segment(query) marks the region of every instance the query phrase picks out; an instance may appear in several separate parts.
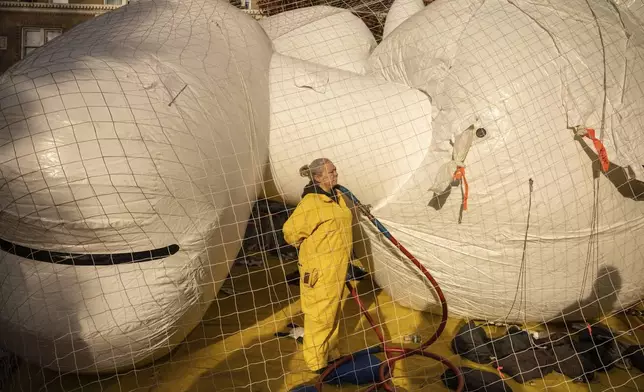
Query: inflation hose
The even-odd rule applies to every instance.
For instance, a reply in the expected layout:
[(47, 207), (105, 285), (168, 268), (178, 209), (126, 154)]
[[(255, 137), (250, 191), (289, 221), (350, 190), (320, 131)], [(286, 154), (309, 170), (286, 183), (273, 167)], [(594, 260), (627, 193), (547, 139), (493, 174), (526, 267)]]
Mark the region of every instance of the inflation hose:
[(385, 353), (386, 359), (379, 367), (379, 383), (371, 386), (366, 392), (374, 391), (381, 385), (388, 391), (392, 392), (395, 390), (391, 382), (394, 364), (398, 361), (416, 355), (437, 360), (454, 372), (458, 378), (457, 392), (461, 392), (464, 387), (464, 379), (459, 369), (446, 358), (425, 350), (438, 339), (444, 330), (448, 319), (448, 310), (446, 298), (437, 282), (427, 269), (373, 216), (368, 208), (359, 201), (356, 196), (345, 187), (338, 185), (337, 188), (351, 199), (351, 200), (387, 239), (395, 245), (423, 274), (432, 285), (441, 303), (442, 311), (442, 317), (439, 326), (432, 336), (417, 348), (391, 347), (386, 343), (383, 332), (373, 319), (360, 299), (356, 289), (347, 281), (346, 285), (363, 314), (380, 340), (381, 345), (369, 348), (340, 358), (329, 365), (320, 376), (316, 384), (316, 389), (322, 392), (323, 380), (339, 366), (360, 355), (381, 352)]

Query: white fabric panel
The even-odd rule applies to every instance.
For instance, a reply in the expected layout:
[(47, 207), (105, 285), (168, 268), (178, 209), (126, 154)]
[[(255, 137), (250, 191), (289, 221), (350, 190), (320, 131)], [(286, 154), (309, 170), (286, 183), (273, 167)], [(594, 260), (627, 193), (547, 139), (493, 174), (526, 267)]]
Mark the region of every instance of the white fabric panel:
[(376, 46), (376, 42), (372, 34), (361, 19), (352, 14), (350, 10), (326, 6), (313, 6), (285, 12), (260, 20), (261, 24), (273, 42), (275, 51), (281, 54), (327, 66), (363, 74), (370, 51)]
[(0, 238), (20, 245), (57, 252), (112, 253), (141, 251), (178, 244), (182, 250), (162, 260), (112, 266), (67, 266), (29, 260), (0, 252), (0, 330), (4, 331), (0, 343), (21, 356), (47, 367), (69, 371), (110, 371), (145, 363), (171, 350), (197, 324), (223, 282), (238, 251), (249, 213), (261, 183), (261, 168), (268, 160), (268, 70), (272, 51), (270, 41), (259, 24), (224, 1), (206, 2), (153, 0), (136, 2), (76, 27), (22, 61), (4, 75), (0, 84)]
[(340, 168), (339, 181), (352, 189), (366, 202), (376, 206), (384, 201), (404, 184), (423, 159), (432, 138), (431, 121), (431, 104), (425, 94), (403, 85), (321, 66), (285, 56), (274, 54), (270, 72), (271, 124), (270, 156), (274, 180), (280, 192), (289, 202), (298, 203), (302, 189), (308, 180), (299, 176), (298, 168), (318, 157), (328, 157)]
[(410, 17), (424, 8), (424, 4), (423, 0), (395, 0), (391, 6), (387, 14), (383, 31), (383, 39), (386, 37), (402, 23)]
[[(430, 269), (446, 292), (451, 314), (487, 319), (545, 321), (567, 313), (570, 319), (580, 319), (578, 298), (585, 307), (585, 316), (597, 316), (636, 301), (644, 295), (644, 251), (640, 245), (644, 234), (644, 204), (632, 198), (644, 189), (642, 182), (625, 183), (627, 176), (621, 165), (638, 174), (644, 161), (644, 146), (641, 142), (644, 122), (644, 71), (640, 65), (644, 48), (633, 44), (641, 29), (629, 30), (613, 7), (601, 1), (590, 1), (599, 21), (594, 19), (585, 0), (561, 2), (437, 0), (396, 28), (374, 51), (370, 59), (370, 74), (413, 86), (430, 94), (434, 106), (433, 139), (424, 161), (388, 204), (374, 212), (396, 237)], [(436, 303), (430, 289), (416, 274), (405, 273), (407, 262), (392, 256), (390, 250), (373, 237), (377, 281), (401, 304), (424, 310)], [(462, 192), (454, 187), (439, 207), (427, 206), (433, 195), (430, 190), (443, 163), (451, 161), (454, 150), (449, 141), (477, 120), (488, 131), (484, 138), (475, 137), (465, 161), (470, 190), (468, 207), (458, 225)], [(593, 232), (594, 189), (592, 162), (596, 153), (591, 141), (575, 141), (573, 125), (593, 126), (602, 137), (613, 165), (609, 174), (599, 176), (597, 225)], [(624, 21), (633, 16), (626, 8), (618, 8)], [(528, 213), (530, 217), (525, 256), (523, 252)], [(606, 54), (606, 90), (604, 86), (604, 50)], [(534, 193), (530, 194), (529, 179), (534, 180)], [(596, 25), (602, 26), (603, 46)], [(601, 118), (605, 116), (605, 130), (601, 133)], [(593, 287), (602, 299), (600, 309)], [(607, 111), (602, 117), (605, 94)]]

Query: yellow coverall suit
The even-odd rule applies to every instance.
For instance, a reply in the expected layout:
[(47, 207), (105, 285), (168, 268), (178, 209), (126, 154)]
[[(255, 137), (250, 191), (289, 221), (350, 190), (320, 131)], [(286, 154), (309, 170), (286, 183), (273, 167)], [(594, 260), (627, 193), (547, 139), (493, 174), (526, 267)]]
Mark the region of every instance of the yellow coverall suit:
[(285, 241), (299, 249), (299, 261), (301, 297), (301, 304), (304, 315), (304, 332), (303, 353), (305, 362), (310, 370), (317, 371), (327, 366), (329, 360), (334, 358), (328, 358), (330, 352), (336, 348), (339, 337), (338, 327), (347, 271), (352, 249), (352, 213), (340, 191), (332, 190), (338, 194), (337, 203), (323, 193), (306, 193), (283, 227)]

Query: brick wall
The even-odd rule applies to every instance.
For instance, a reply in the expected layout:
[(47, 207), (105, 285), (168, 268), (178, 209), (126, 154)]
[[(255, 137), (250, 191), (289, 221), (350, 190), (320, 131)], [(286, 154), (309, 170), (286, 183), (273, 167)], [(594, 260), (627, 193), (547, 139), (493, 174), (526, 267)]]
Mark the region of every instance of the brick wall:
[(95, 15), (79, 14), (64, 14), (29, 12), (0, 12), (0, 36), (7, 36), (7, 50), (0, 50), (0, 74), (7, 70), (10, 66), (20, 60), (21, 56), (21, 35), (22, 27), (62, 28), (64, 32), (70, 29), (74, 26), (87, 20), (93, 19)]

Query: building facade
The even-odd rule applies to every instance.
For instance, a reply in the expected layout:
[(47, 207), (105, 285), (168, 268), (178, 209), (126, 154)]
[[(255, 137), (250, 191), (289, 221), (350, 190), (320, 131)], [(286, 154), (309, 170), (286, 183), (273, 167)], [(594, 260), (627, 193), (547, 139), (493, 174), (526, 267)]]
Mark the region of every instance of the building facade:
[[(0, 1), (0, 74), (4, 73), (9, 67), (22, 59), (35, 49), (45, 44), (78, 24), (127, 4), (128, 0), (27, 0), (15, 1)], [(254, 8), (252, 3), (248, 0), (236, 0), (238, 6), (257, 19), (261, 18), (260, 12)]]
[(127, 0), (35, 0), (31, 1), (0, 1), (0, 73), (6, 71), (9, 67), (23, 58), (36, 48), (41, 46), (80, 23), (117, 8), (125, 4)]

